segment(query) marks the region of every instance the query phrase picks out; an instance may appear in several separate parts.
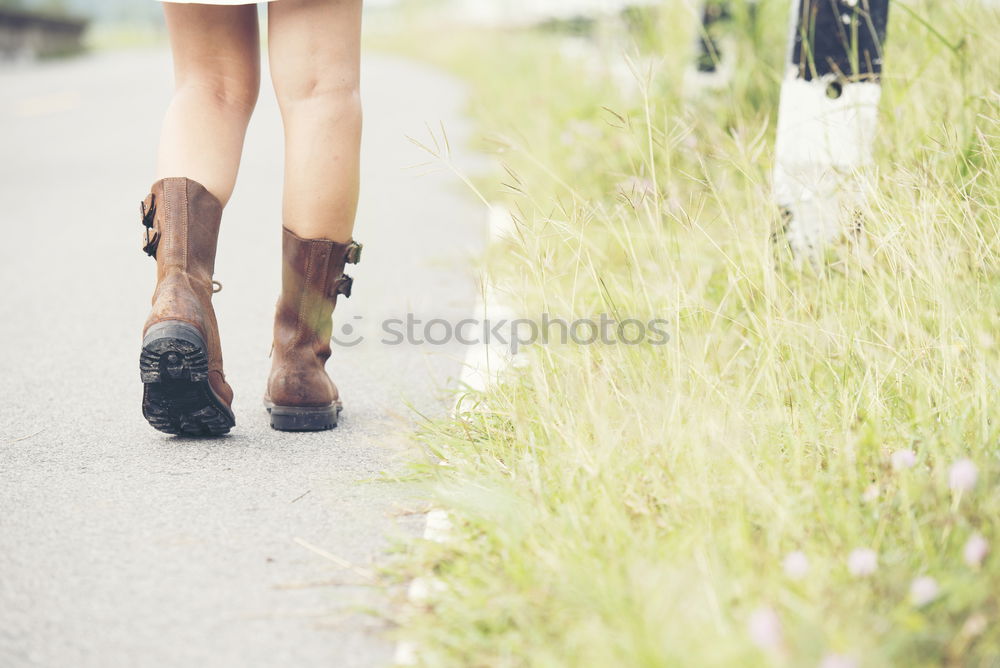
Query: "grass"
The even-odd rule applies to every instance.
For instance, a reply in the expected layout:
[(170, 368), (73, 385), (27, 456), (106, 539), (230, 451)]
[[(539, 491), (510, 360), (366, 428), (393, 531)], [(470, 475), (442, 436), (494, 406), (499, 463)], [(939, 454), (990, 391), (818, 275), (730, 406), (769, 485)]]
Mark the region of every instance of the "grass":
[[(694, 36), (691, 12), (675, 2), (634, 22), (630, 33), (597, 25), (597, 47), (654, 63), (635, 91), (623, 90), (611, 76), (560, 56), (564, 36), (552, 31), (458, 31), (450, 27), (412, 29), (392, 45), (451, 67), (469, 80), (484, 149), (504, 168), (479, 180), (480, 189), (515, 212), (518, 234), (490, 251), (486, 263), (512, 304), (526, 316), (664, 318), (671, 324), (669, 345), (533, 345), (528, 365), (479, 398), (478, 413), (428, 424), (421, 435), (438, 497), (455, 515), (453, 541), (412, 545), (399, 576), (434, 574), (445, 586), (404, 620), (400, 635), (420, 643), (422, 663), (433, 666), (631, 666), (1000, 665), (1000, 556), (966, 559), (969, 538), (980, 536), (996, 550), (1000, 534), (1000, 73), (1000, 13), (978, 3), (911, 0), (891, 18), (877, 165), (859, 236), (833, 246), (820, 264), (797, 267), (770, 238), (780, 222), (768, 192), (788, 3), (764, 0), (757, 22), (739, 21), (733, 36), (740, 58), (730, 87), (691, 101), (681, 90)], [(979, 473), (975, 483), (949, 479), (954, 463), (968, 458)], [(860, 574), (850, 554), (864, 548), (878, 556), (875, 572)]]

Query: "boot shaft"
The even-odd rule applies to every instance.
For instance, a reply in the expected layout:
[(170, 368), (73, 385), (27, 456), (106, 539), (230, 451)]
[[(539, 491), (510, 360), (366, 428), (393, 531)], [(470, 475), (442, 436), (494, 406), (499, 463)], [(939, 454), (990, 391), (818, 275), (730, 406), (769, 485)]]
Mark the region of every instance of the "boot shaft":
[(154, 183), (149, 194), (141, 204), (142, 222), (144, 229), (143, 250), (157, 261), (157, 282), (152, 301), (152, 307), (144, 328), (144, 333), (161, 322), (186, 323), (195, 328), (205, 343), (209, 376), (212, 388), (224, 404), (231, 404), (232, 391), (224, 377), (222, 352), (217, 320), (212, 303), (215, 258), (223, 208), (221, 202), (202, 185), (188, 178), (178, 177), (163, 179)]
[(200, 184), (190, 179), (177, 177), (162, 179), (153, 185), (141, 208), (143, 224), (145, 228), (145, 244), (143, 250), (157, 260), (158, 280), (162, 281), (166, 275), (175, 271), (183, 272), (210, 289), (215, 265), (215, 258), (223, 207), (219, 200)]
[(326, 240), (304, 240), (283, 227), (282, 290), (278, 305), (275, 323), (275, 350), (280, 353), (294, 348), (307, 347), (324, 361), (329, 357), (332, 331), (332, 316), (339, 295), (350, 296), (353, 279), (344, 273), (345, 264), (359, 262), (361, 245), (353, 241), (343, 243)]
[(305, 240), (284, 228), (283, 245), (282, 289), (275, 318), (273, 358), (266, 399), (277, 410), (293, 411), (305, 407), (324, 408), (332, 412), (339, 404), (339, 392), (325, 370), (325, 364), (331, 353), (332, 315), (339, 296), (349, 297), (353, 280), (343, 273), (346, 263), (358, 263), (362, 247), (355, 242), (341, 243), (325, 240)]

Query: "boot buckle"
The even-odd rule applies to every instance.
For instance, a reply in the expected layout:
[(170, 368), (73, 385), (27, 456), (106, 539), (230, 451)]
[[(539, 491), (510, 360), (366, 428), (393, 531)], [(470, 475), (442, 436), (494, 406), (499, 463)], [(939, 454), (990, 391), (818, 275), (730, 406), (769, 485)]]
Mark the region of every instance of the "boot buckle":
[(160, 235), (157, 230), (150, 228), (144, 228), (141, 240), (143, 244), (142, 249), (148, 256), (155, 258)]
[(336, 297), (338, 295), (342, 295), (346, 298), (350, 298), (353, 285), (353, 278), (347, 274), (343, 274), (335, 281), (332, 297)]
[(345, 257), (347, 263), (352, 264), (356, 264), (360, 263), (363, 245), (353, 240), (350, 243), (346, 248)]
[(144, 228), (142, 238), (142, 250), (148, 255), (155, 258), (160, 235), (159, 231), (154, 227), (156, 207), (155, 202), (155, 196), (151, 193), (147, 198), (140, 203), (141, 222)]
[(149, 194), (144, 200), (140, 202), (140, 210), (142, 223), (145, 227), (149, 228), (153, 227), (156, 207), (155, 204), (155, 194)]

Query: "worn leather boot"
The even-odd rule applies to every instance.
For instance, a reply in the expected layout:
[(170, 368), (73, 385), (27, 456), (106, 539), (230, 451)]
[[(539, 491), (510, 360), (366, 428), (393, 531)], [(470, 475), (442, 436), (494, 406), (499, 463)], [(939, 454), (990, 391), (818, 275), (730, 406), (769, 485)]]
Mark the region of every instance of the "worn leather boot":
[(274, 429), (285, 431), (320, 431), (336, 427), (342, 406), (337, 388), (325, 371), (325, 364), (331, 354), (332, 316), (339, 295), (350, 297), (353, 279), (343, 273), (346, 263), (356, 264), (360, 259), (362, 246), (352, 240), (348, 243), (302, 239), (284, 227), (283, 232), (283, 255), (282, 288), (275, 319), (272, 368), (264, 401)]
[(142, 405), (144, 416), (153, 427), (163, 432), (193, 436), (218, 436), (227, 433), (236, 423), (231, 407), (233, 394), (224, 376), (218, 325), (212, 304), (214, 263), (223, 207), (217, 198), (199, 183), (186, 178), (167, 178), (156, 182), (141, 206), (145, 252), (157, 260), (157, 284), (152, 301), (152, 309), (144, 328), (140, 368), (144, 389)]

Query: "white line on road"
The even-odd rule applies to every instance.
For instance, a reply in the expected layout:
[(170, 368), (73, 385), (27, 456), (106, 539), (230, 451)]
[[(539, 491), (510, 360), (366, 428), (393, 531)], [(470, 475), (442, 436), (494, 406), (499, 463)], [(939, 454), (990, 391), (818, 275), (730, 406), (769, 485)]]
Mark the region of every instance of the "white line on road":
[[(457, 394), (452, 417), (459, 417), (468, 411), (463, 402), (470, 392), (482, 393), (499, 381), (508, 369), (522, 363), (506, 347), (496, 342), (487, 342), (468, 347), (460, 380), (460, 389)], [(482, 282), (483, 288), (474, 309), (473, 317), (480, 321), (504, 319), (513, 319), (515, 311), (499, 299), (497, 290), (488, 275), (484, 273)], [(494, 203), (489, 210), (488, 226), (490, 245), (501, 243), (514, 237), (516, 228), (513, 217), (506, 207)], [(424, 540), (440, 543), (450, 540), (454, 524), (450, 514), (446, 509), (436, 508), (427, 513), (423, 535)], [(446, 585), (435, 577), (418, 577), (410, 582), (407, 593), (408, 603), (413, 606), (426, 605), (432, 595), (446, 590)], [(419, 648), (413, 641), (402, 641), (397, 644), (394, 660), (396, 666), (410, 666), (418, 664)]]

